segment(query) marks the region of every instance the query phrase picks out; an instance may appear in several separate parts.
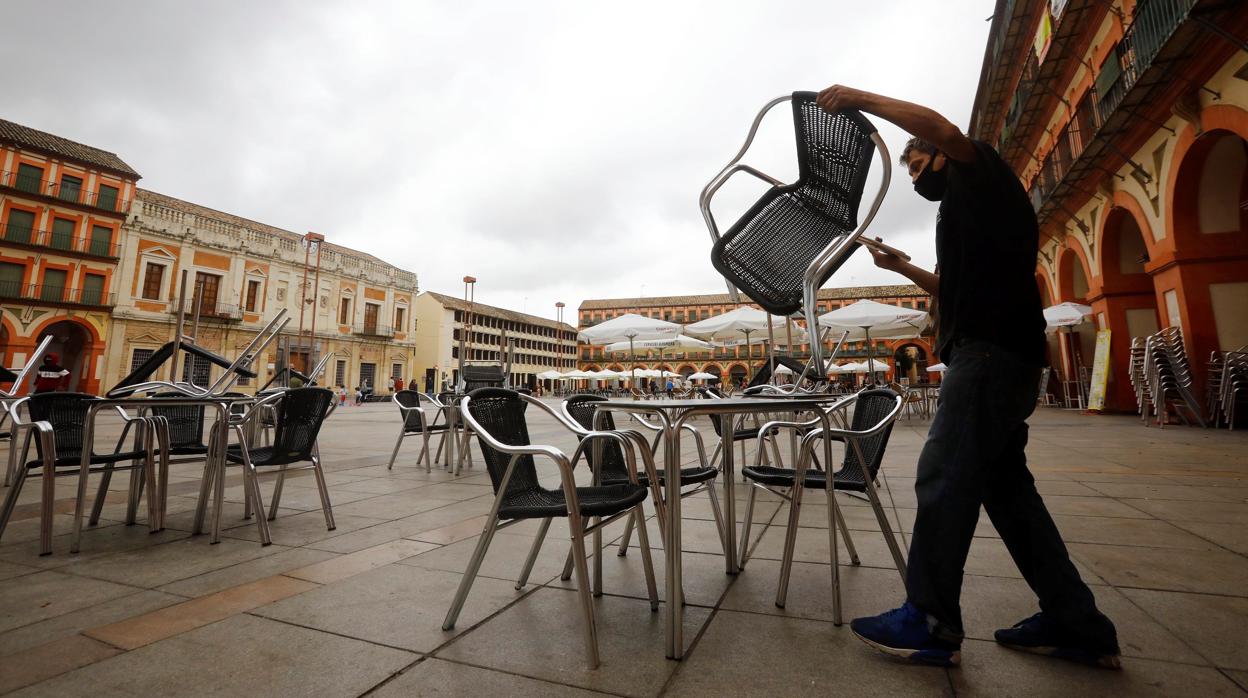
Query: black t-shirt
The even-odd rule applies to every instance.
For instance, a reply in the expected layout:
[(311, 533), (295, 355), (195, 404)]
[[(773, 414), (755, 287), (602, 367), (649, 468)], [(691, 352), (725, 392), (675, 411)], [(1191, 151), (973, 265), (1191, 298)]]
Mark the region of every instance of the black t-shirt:
[(970, 164), (947, 160), (950, 170), (947, 189), (940, 205), (936, 229), (937, 262), (940, 276), (938, 294), (938, 355), (948, 363), (954, 342), (961, 338), (988, 341), (1039, 365), (1044, 363), (1046, 345), (1041, 301), (1034, 275), (1039, 242), (1038, 224), (1031, 202), (1014, 172), (989, 144), (973, 140), (977, 159)]

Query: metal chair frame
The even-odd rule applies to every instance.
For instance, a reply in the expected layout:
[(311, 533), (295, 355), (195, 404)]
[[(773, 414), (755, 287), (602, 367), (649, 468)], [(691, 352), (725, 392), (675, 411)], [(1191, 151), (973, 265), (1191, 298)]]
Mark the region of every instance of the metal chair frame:
[[(10, 408), (13, 438), (9, 456), (8, 469), (12, 476), (12, 483), (0, 513), (0, 536), (2, 536), (14, 510), (25, 479), (40, 476), (42, 483), (40, 530), (40, 556), (52, 553), (53, 502), (55, 495), (55, 478), (79, 476), (81, 471), (77, 463), (57, 469), (56, 429), (46, 420), (26, 420), (21, 415), (21, 409), (32, 399), (28, 396), (17, 400)], [(135, 523), (138, 503), (145, 483), (148, 491), (148, 522), (155, 531), (157, 524), (156, 476), (158, 457), (162, 468), (167, 470), (167, 451), (158, 454), (157, 446), (159, 434), (153, 419), (130, 416), (118, 406), (117, 410), (125, 425), (113, 452), (118, 455), (132, 427), (136, 432), (136, 452), (145, 455), (142, 460), (133, 460), (129, 466), (117, 466), (115, 462), (90, 460), (101, 468), (91, 468), (90, 473), (105, 473), (92, 512), (96, 512), (102, 507), (109, 477), (114, 470), (129, 470), (131, 474), (128, 496), (126, 522), (129, 526)], [(26, 466), (32, 439), (37, 439), (42, 456), (41, 474), (35, 475)], [(94, 453), (93, 444), (84, 443), (82, 448)], [(91, 524), (98, 522), (98, 513), (94, 513)], [(84, 395), (83, 400), (88, 401), (99, 398)], [(143, 480), (136, 476), (141, 469)]]
[[(841, 441), (854, 450), (863, 473), (866, 492), (903, 581), (906, 575), (905, 560), (888, 521), (870, 473), (866, 472), (867, 462), (861, 450), (860, 441), (880, 434), (897, 419), (903, 407), (903, 398), (897, 395), (892, 410), (872, 428), (861, 430), (834, 428), (826, 431), (818, 426), (818, 419), (811, 422), (770, 422), (764, 425), (759, 439), (781, 427), (794, 428), (813, 427), (802, 436), (798, 460), (794, 469), (794, 485), (785, 491), (751, 481), (750, 495), (747, 501), (739, 560), (743, 568), (748, 559), (748, 543), (754, 504), (759, 488), (768, 491), (791, 503), (775, 604), (779, 608), (785, 607), (807, 470), (814, 457), (814, 447), (821, 443), (825, 445), (825, 454), (830, 454), (830, 441)], [(841, 604), (835, 528), (842, 532), (853, 566), (861, 564), (836, 499), (833, 462), (828, 461), (825, 473), (829, 543), (832, 548), (832, 565), (831, 576), (834, 599), (834, 624), (841, 624)], [(844, 424), (843, 410), (857, 402), (858, 394), (830, 406), (828, 412), (839, 411)]]
[[(20, 394), (28, 376), (42, 358), (53, 339), (53, 335), (45, 335), (23, 367), (15, 370), (10, 369), (15, 375), (9, 390), (0, 389), (0, 429), (11, 417), (11, 412), (16, 401), (22, 398)], [(16, 448), (18, 427), (15, 423), (10, 423), (7, 437), (10, 443), (10, 451)], [(10, 461), (10, 467), (5, 471), (4, 486), (10, 486), (16, 473), (13, 469)]]
[[(803, 278), (803, 300), (802, 309), (807, 328), (819, 328), (816, 309), (817, 293), (833, 269), (857, 248), (859, 238), (871, 223), (883, 201), (891, 180), (891, 167), (889, 152), (884, 141), (876, 130), (870, 136), (882, 164), (882, 178), (881, 185), (867, 213), (853, 232), (831, 242), (809, 262)], [(787, 186), (785, 183), (749, 165), (740, 162), (750, 148), (763, 119), (774, 106), (794, 100), (794, 95), (784, 95), (767, 102), (752, 122), (745, 142), (728, 164), (706, 184), (699, 197), (699, 206), (713, 242), (717, 243), (722, 237), (710, 207), (715, 194), (736, 173), (745, 172), (775, 187)], [(811, 358), (809, 364), (818, 367), (820, 374), (826, 374), (821, 335), (818, 340), (811, 343)], [(733, 301), (739, 303), (739, 290), (729, 282), (726, 286)]]
[[(542, 445), (511, 446), (497, 439), (473, 417), (470, 407), (472, 395), (464, 396), (460, 407), (462, 419), (485, 445), (509, 457), (508, 464), (497, 488), (496, 495), (476, 547), (443, 623), (443, 631), (453, 629), (494, 535), (498, 531), (527, 518), (500, 520), (499, 512), (508, 491), (507, 487), (521, 456), (543, 456), (558, 465), (565, 504), (580, 603), (584, 620), (583, 630), (588, 662), (591, 669), (601, 665), (592, 596), (601, 595), (601, 530), (624, 516), (636, 519), (651, 609), (657, 611), (658, 599), (648, 538), (645, 530), (643, 500), (635, 505), (606, 518), (590, 517), (589, 521), (581, 514), (573, 466), (586, 448), (600, 439), (617, 440), (625, 456), (631, 483), (638, 484), (635, 455), (629, 445), (633, 438), (621, 432), (593, 431), (585, 434), (570, 459), (557, 447)], [(553, 517), (541, 518), (540, 527), (516, 585), (517, 591), (526, 584)], [(593, 533), (596, 543), (594, 585), (591, 593), (589, 569), (584, 547), (585, 535)], [(536, 398), (516, 392), (520, 400), (537, 407), (553, 417), (561, 424), (568, 426), (557, 412)]]
[[(249, 518), (254, 505), (257, 526), (262, 546), (270, 545), (272, 541), (267, 521), (275, 520), (289, 463), (283, 463), (272, 467), (279, 468), (267, 516), (264, 507), (258, 480), (260, 472), (257, 468), (266, 466), (253, 462), (248, 444), (249, 436), (254, 436), (254, 424), (264, 410), (289, 397), (291, 390), (283, 390), (269, 395), (251, 405), (247, 411), (232, 421), (228, 427), (238, 440), (238, 452), (243, 462), (235, 464), (243, 467), (244, 475), (245, 506), (244, 519)], [(328, 531), (336, 528), (319, 453), (319, 436), (311, 446), (307, 464), (292, 469), (312, 469), (315, 476)], [(221, 458), (222, 471), (219, 475), (210, 472), (210, 467), (206, 465), (200, 494), (201, 502), (197, 510), (197, 519), (205, 509), (204, 503), (215, 477), (224, 477), (224, 469), (230, 465), (228, 459)], [(223, 505), (222, 492), (217, 490), (214, 512), (214, 543)], [(337, 408), (337, 399), (331, 399), (328, 408), (320, 419), (322, 425)], [(202, 527), (202, 521), (196, 521), (196, 531)], [(217, 439), (210, 437), (210, 443), (217, 443)], [(313, 390), (328, 390), (323, 388), (309, 388)], [(222, 428), (218, 423), (214, 428)]]
[[(712, 478), (699, 483), (685, 491), (682, 479), (681, 499), (706, 491), (710, 500), (713, 516), (722, 545), (726, 545), (723, 516), (717, 491)], [(651, 444), (640, 431), (617, 429), (615, 431), (632, 439), (641, 454), (648, 473), (657, 473), (658, 469), (654, 460), (661, 435)], [(656, 519), (662, 535), (666, 535), (667, 510), (663, 494), (663, 483), (656, 477), (647, 477), (656, 511)], [(561, 401), (558, 413), (565, 426), (571, 430), (580, 438), (588, 438), (595, 431), (586, 428), (569, 412), (569, 401), (579, 396), (570, 396)], [(626, 556), (635, 523), (634, 519), (628, 519), (620, 542), (617, 555), (621, 557)], [(699, 461), (702, 467), (710, 470), (701, 436), (692, 425), (683, 425), (693, 435), (699, 454)], [(563, 581), (570, 579), (572, 559), (568, 558), (562, 576)], [(649, 428), (658, 430), (662, 428), (648, 422), (639, 415), (631, 415)]]
[[(429, 443), (433, 433), (441, 431), (437, 453), (440, 454), (447, 434), (450, 429), (448, 423), (438, 424), (438, 420), (445, 412), (446, 406), (430, 395), (414, 390), (403, 390), (395, 393), (391, 399), (399, 409), (402, 418), (397, 439), (388, 464), (388, 469), (392, 469), (404, 439), (410, 436), (420, 435), (422, 439), (422, 447), (416, 465), (419, 466), (423, 459), (426, 463), (426, 473), (431, 472), (433, 458), (429, 452)], [(404, 393), (415, 393), (417, 406), (413, 407), (404, 406), (397, 397)], [(419, 405), (422, 400), (429, 402), (435, 409), (433, 419), (429, 420), (423, 408)], [(419, 415), (420, 429), (414, 430), (409, 429), (409, 421), (414, 413)]]

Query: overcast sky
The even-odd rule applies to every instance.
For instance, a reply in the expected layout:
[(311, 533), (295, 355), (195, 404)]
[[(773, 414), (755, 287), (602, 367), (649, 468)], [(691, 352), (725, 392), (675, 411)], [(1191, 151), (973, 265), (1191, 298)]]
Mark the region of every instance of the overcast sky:
[[(7, 69), (1, 117), (115, 152), (142, 174), (145, 188), (298, 232), (314, 231), (418, 273), (421, 289), (460, 295), (465, 273), (478, 277), (477, 300), (553, 318), (556, 300), (574, 308), (586, 298), (721, 292), (724, 285), (709, 263), (710, 238), (698, 212), (698, 192), (738, 149), (756, 111), (773, 96), (840, 83), (929, 105), (966, 129), (993, 7), (992, 0), (956, 1), (656, 2), (319, 2), (22, 1), (5, 3), (0, 57)], [(935, 206), (915, 196), (903, 170), (894, 164), (893, 186), (871, 231), (931, 267)], [(796, 174), (790, 118), (776, 110), (749, 161), (787, 181)], [(906, 282), (873, 266), (861, 250), (829, 283), (834, 286)], [(721, 227), (726, 229), (762, 191), (745, 181), (725, 188), (715, 204)], [(894, 160), (907, 135), (880, 123)], [(867, 192), (874, 191), (880, 172), (874, 167)]]

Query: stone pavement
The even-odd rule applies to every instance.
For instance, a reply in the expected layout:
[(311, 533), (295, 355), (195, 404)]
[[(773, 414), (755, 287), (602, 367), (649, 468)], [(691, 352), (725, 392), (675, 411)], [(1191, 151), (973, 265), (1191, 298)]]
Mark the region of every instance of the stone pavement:
[[(73, 498), (71, 480), (59, 482), (54, 555), (38, 557), (38, 482), (30, 482), (0, 547), (0, 691), (28, 695), (482, 695), (753, 695), (839, 690), (849, 694), (964, 695), (1245, 695), (1248, 687), (1248, 434), (1175, 427), (1148, 428), (1129, 417), (1094, 417), (1048, 408), (1033, 416), (1029, 455), (1039, 486), (1084, 577), (1120, 630), (1125, 670), (1112, 673), (998, 649), (990, 633), (1035, 612), (1035, 600), (985, 516), (967, 562), (963, 601), (967, 634), (961, 668), (947, 670), (905, 665), (874, 654), (831, 620), (826, 513), (816, 499), (804, 506), (787, 609), (773, 606), (787, 512), (775, 497), (759, 499), (746, 571), (727, 577), (705, 496), (684, 500), (686, 661), (664, 660), (661, 615), (649, 611), (638, 552), (604, 555), (605, 595), (596, 601), (603, 664), (597, 671), (585, 670), (577, 597), (558, 576), (568, 547), (565, 524), (555, 522), (527, 587), (513, 587), (536, 527), (526, 522), (498, 533), (454, 633), (439, 628), (492, 500), (481, 458), (459, 478), (414, 466), (419, 439), (408, 439), (393, 470), (385, 469), (399, 417), (388, 403), (338, 410), (320, 438), (338, 529), (327, 532), (311, 475), (289, 478), (269, 547), (259, 546), (254, 523), (242, 519), (241, 476), (230, 471), (222, 543), (189, 534), (200, 466), (174, 466), (166, 532), (122, 524), (127, 477), (115, 477), (100, 526), (86, 531), (80, 555), (67, 553)], [(902, 600), (902, 586), (870, 509), (859, 499), (840, 498), (863, 563), (842, 568), (846, 618), (887, 610)], [(914, 515), (913, 473), (927, 424), (903, 419), (893, 435), (883, 469), (885, 506), (907, 542)], [(570, 449), (574, 440), (546, 417), (531, 411), (533, 439)], [(554, 468), (542, 466), (543, 478), (555, 483)]]

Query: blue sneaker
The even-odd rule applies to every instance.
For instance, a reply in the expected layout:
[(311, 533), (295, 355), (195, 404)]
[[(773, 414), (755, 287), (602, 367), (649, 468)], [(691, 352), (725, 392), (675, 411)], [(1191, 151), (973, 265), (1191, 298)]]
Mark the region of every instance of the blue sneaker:
[(1077, 637), (1046, 617), (1043, 613), (1037, 613), (1009, 628), (997, 630), (994, 634), (996, 642), (1008, 648), (1040, 655), (1049, 656), (1108, 669), (1121, 669), (1120, 652), (1112, 625), (1105, 621), (1111, 638), (1099, 642)]
[(926, 613), (907, 602), (900, 607), (877, 616), (854, 619), (850, 624), (853, 634), (868, 645), (881, 652), (917, 663), (945, 667), (954, 666), (960, 663), (960, 644), (939, 639), (932, 633)]

